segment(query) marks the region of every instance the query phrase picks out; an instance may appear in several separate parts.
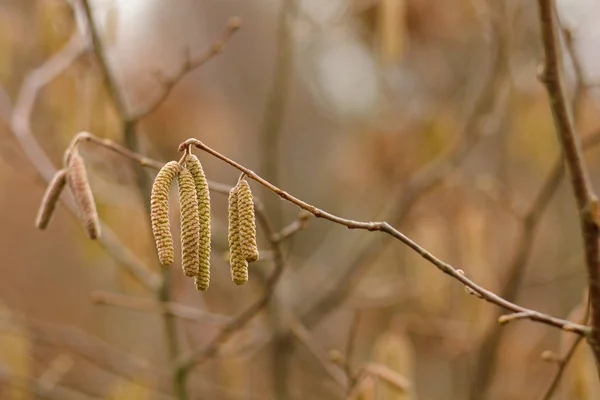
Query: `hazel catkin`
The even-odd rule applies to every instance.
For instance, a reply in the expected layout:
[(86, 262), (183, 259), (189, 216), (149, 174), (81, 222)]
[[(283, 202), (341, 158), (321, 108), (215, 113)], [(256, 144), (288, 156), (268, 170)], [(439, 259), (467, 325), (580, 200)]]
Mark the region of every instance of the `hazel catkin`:
[(198, 275), (199, 269), (199, 229), (198, 202), (194, 180), (190, 171), (184, 168), (180, 172), (178, 178), (180, 209), (181, 235), (182, 267), (184, 274), (189, 277), (194, 277)]
[(155, 179), (152, 187), (151, 198), (151, 219), (152, 229), (157, 249), (159, 260), (162, 265), (166, 267), (172, 264), (174, 260), (174, 249), (173, 240), (170, 229), (169, 214), (169, 194), (172, 183), (181, 170), (179, 163), (175, 161), (171, 161), (162, 167)]
[(60, 196), (66, 184), (68, 169), (62, 169), (56, 173), (50, 182), (45, 192), (37, 215), (35, 224), (38, 229), (43, 230), (47, 227), (51, 219)]
[(194, 154), (189, 154), (185, 160), (187, 168), (193, 177), (195, 185), (198, 202), (199, 228), (199, 256), (198, 260), (199, 266), (195, 281), (197, 289), (203, 291), (208, 289), (210, 281), (210, 262), (211, 240), (210, 209), (210, 195), (208, 183), (202, 166), (198, 158)]
[(83, 159), (75, 149), (69, 159), (67, 181), (74, 197), (76, 204), (86, 232), (91, 239), (97, 239), (100, 235), (101, 231), (96, 206), (91, 189)]
[(249, 184), (244, 178), (238, 182), (237, 208), (238, 212), (238, 220), (242, 253), (245, 259), (249, 262), (254, 262), (258, 260), (259, 255), (256, 238), (256, 227), (253, 196)]
[(238, 285), (244, 285), (248, 280), (248, 263), (242, 252), (241, 241), (241, 237), (239, 227), (238, 202), (239, 186), (236, 186), (230, 190), (229, 197), (228, 211), (229, 227), (229, 233), (228, 237), (230, 250), (230, 263), (233, 282)]

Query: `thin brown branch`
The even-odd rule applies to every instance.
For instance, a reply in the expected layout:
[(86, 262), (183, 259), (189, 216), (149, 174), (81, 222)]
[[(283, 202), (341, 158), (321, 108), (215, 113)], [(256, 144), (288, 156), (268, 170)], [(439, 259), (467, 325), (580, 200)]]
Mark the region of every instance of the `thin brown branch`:
[(189, 321), (206, 324), (210, 324), (219, 326), (224, 325), (229, 322), (232, 318), (222, 315), (206, 312), (197, 308), (171, 302), (161, 303), (151, 299), (139, 298), (111, 293), (102, 291), (94, 291), (91, 295), (92, 301), (97, 304), (104, 305), (150, 313), (161, 314), (169, 314), (178, 318)]
[[(554, 2), (550, 0), (538, 0), (542, 37), (545, 59), (541, 80), (545, 84), (548, 94), (556, 128), (566, 164), (570, 174), (571, 182), (578, 209), (582, 236), (584, 245), (591, 311), (591, 333), (588, 339), (596, 360), (596, 365), (600, 366), (600, 250), (598, 242), (599, 229), (595, 219), (598, 209), (598, 201), (591, 184), (588, 171), (583, 160), (580, 139), (576, 131), (565, 90), (565, 85), (560, 68), (562, 64), (558, 36), (558, 27)], [(600, 375), (600, 367), (598, 369)]]
[(347, 219), (327, 212), (297, 198), (270, 183), (252, 171), (209, 147), (197, 139), (188, 139), (179, 146), (180, 152), (192, 145), (218, 158), (242, 172), (249, 178), (254, 180), (282, 198), (319, 218), (325, 219), (351, 229), (359, 229), (372, 232), (377, 231), (384, 233), (403, 243), (442, 272), (460, 282), (466, 287), (483, 299), (498, 306), (514, 312), (530, 312), (530, 320), (547, 324), (561, 329), (565, 327), (569, 330), (581, 335), (586, 335), (590, 332), (588, 327), (573, 323), (522, 307), (504, 299), (496, 294), (480, 286), (470, 279), (461, 271), (456, 269), (449, 264), (441, 260), (424, 248), (386, 222), (364, 222)]
[(159, 96), (146, 106), (137, 111), (130, 119), (134, 121), (138, 121), (155, 111), (167, 98), (172, 90), (183, 77), (190, 72), (202, 66), (223, 51), (226, 45), (233, 35), (242, 25), (242, 20), (238, 17), (233, 17), (228, 22), (224, 30), (221, 34), (212, 44), (206, 52), (190, 60), (187, 50), (185, 53), (185, 60), (180, 66), (177, 72), (172, 77), (167, 77), (158, 72), (155, 75), (162, 87)]

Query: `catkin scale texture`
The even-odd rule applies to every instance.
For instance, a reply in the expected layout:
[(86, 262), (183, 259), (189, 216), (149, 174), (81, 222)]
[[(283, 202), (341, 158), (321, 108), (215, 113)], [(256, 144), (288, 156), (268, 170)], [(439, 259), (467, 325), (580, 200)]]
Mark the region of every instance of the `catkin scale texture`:
[(238, 185), (230, 190), (229, 197), (228, 211), (229, 223), (229, 233), (228, 237), (230, 250), (230, 262), (232, 279), (236, 285), (244, 285), (248, 280), (248, 264), (242, 252), (241, 243), (241, 237), (239, 229), (238, 200), (239, 188)]
[(197, 289), (203, 291), (208, 289), (210, 281), (210, 262), (211, 240), (210, 209), (210, 195), (208, 183), (203, 169), (201, 163), (195, 155), (190, 154), (186, 158), (186, 167), (190, 172), (194, 180), (198, 204), (199, 228), (199, 256), (198, 260), (199, 266), (195, 281)]
[(180, 209), (181, 235), (182, 267), (184, 274), (189, 277), (196, 277), (199, 272), (199, 228), (198, 205), (195, 183), (192, 174), (185, 168), (180, 171), (178, 178)]
[(245, 259), (249, 262), (254, 262), (258, 260), (259, 255), (256, 238), (256, 227), (254, 205), (252, 193), (249, 185), (247, 181), (243, 179), (238, 184), (238, 188), (237, 203), (239, 231), (240, 232), (242, 253)]
[(152, 229), (157, 249), (159, 260), (162, 265), (166, 267), (172, 264), (174, 260), (174, 251), (173, 240), (170, 229), (169, 214), (169, 194), (172, 183), (175, 178), (179, 173), (181, 169), (180, 165), (176, 161), (172, 161), (163, 166), (156, 177), (152, 188), (151, 197), (151, 219)]
[(36, 227), (41, 230), (44, 230), (48, 225), (51, 219), (60, 196), (66, 184), (68, 171), (67, 169), (62, 169), (57, 172), (49, 184), (44, 194), (36, 219)]
[(67, 181), (71, 190), (78, 208), (80, 218), (82, 219), (86, 232), (91, 239), (96, 239), (101, 235), (100, 226), (96, 206), (91, 189), (83, 159), (76, 150), (74, 151), (69, 160), (69, 166), (68, 170)]

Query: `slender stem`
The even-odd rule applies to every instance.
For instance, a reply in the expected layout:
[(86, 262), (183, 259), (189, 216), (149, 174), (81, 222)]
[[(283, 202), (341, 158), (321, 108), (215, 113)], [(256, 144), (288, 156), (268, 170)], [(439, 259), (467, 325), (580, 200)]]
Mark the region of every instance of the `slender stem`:
[(548, 94), (556, 128), (566, 164), (570, 173), (571, 183), (578, 208), (582, 236), (584, 245), (591, 311), (591, 334), (587, 337), (596, 360), (597, 370), (600, 375), (600, 248), (598, 243), (599, 229), (595, 221), (598, 211), (598, 201), (593, 190), (587, 169), (584, 163), (580, 141), (573, 122), (572, 114), (566, 94), (563, 77), (560, 70), (561, 62), (560, 47), (558, 37), (558, 27), (554, 0), (538, 0), (539, 14), (545, 58), (541, 80), (545, 84)]

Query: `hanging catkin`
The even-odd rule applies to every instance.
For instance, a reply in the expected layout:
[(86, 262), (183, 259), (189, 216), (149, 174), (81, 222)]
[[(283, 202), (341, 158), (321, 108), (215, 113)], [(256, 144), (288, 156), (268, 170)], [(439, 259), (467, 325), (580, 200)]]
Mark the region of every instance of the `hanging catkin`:
[(239, 233), (240, 231), (242, 253), (245, 259), (249, 262), (254, 262), (258, 260), (259, 255), (256, 238), (256, 227), (254, 205), (252, 193), (249, 185), (245, 179), (243, 179), (238, 182), (237, 208), (238, 212)]
[(210, 194), (207, 180), (201, 164), (195, 155), (191, 154), (186, 157), (186, 166), (192, 175), (194, 180), (198, 202), (199, 224), (199, 269), (195, 281), (197, 289), (203, 291), (208, 289), (210, 281), (210, 262), (211, 240), (210, 209)]
[(43, 198), (37, 215), (35, 224), (38, 229), (43, 230), (47, 227), (51, 219), (60, 195), (66, 184), (68, 169), (62, 169), (57, 172), (49, 184)]
[(199, 229), (198, 202), (194, 180), (190, 171), (184, 168), (180, 172), (178, 178), (180, 209), (181, 235), (182, 267), (184, 274), (189, 277), (194, 277), (198, 275), (199, 271)]
[(230, 190), (229, 197), (229, 235), (228, 235), (230, 251), (230, 261), (232, 280), (238, 285), (244, 285), (248, 280), (248, 264), (242, 252), (241, 243), (241, 237), (239, 229), (238, 200), (239, 185)]
[(97, 239), (100, 235), (100, 227), (99, 220), (95, 203), (87, 175), (85, 165), (83, 159), (75, 149), (69, 159), (69, 166), (68, 170), (67, 181), (77, 204), (80, 217), (82, 219), (84, 227), (88, 235), (92, 239)]
[(164, 166), (159, 172), (155, 179), (152, 189), (151, 198), (151, 220), (153, 233), (158, 253), (160, 263), (165, 267), (171, 265), (174, 260), (174, 249), (169, 220), (169, 194), (172, 183), (181, 170), (181, 166), (175, 161), (171, 161)]

